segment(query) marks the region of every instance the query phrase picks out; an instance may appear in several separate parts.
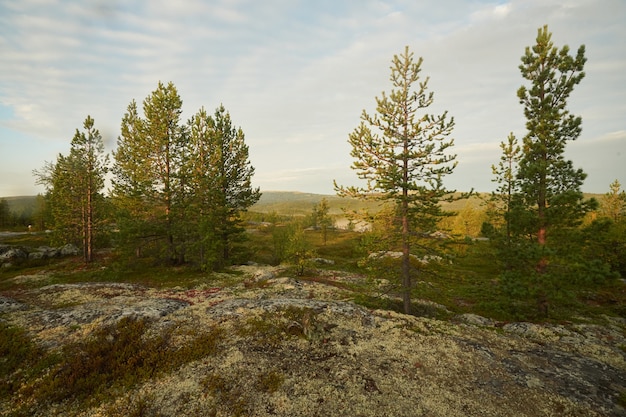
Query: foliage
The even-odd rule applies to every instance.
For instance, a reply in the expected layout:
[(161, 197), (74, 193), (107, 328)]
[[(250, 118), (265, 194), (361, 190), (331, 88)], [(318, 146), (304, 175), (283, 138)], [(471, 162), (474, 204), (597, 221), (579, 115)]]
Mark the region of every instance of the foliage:
[(352, 166), (359, 178), (368, 181), (365, 187), (347, 187), (335, 185), (335, 189), (340, 196), (391, 202), (397, 209), (397, 229), (401, 238), (404, 311), (409, 314), (411, 302), (412, 274), (410, 265), (411, 243), (419, 235), (433, 231), (439, 219), (445, 215), (439, 203), (451, 194), (443, 185), (443, 177), (452, 172), (456, 165), (455, 156), (447, 153), (454, 142), (450, 137), (455, 122), (445, 111), (442, 115), (420, 114), (434, 102), (434, 94), (428, 91), (428, 78), (421, 80), (422, 57), (415, 61), (413, 53), (406, 47), (403, 54), (394, 56), (391, 68), (391, 80), (393, 88), (389, 95), (383, 92), (381, 98), (376, 98), (377, 114), (372, 116), (363, 110), (360, 124), (349, 137), (349, 142), (352, 147), (351, 155), (354, 159)]
[(0, 398), (9, 398), (17, 394), (22, 384), (34, 376), (48, 365), (54, 361), (55, 358), (45, 357), (45, 351), (30, 339), (23, 329), (11, 325), (0, 319), (0, 364)]
[(26, 395), (40, 403), (57, 403), (70, 399), (92, 405), (112, 397), (133, 387), (138, 383), (157, 376), (189, 362), (215, 353), (222, 336), (220, 329), (212, 329), (193, 336), (181, 347), (174, 345), (174, 330), (165, 330), (155, 335), (149, 334), (149, 322), (145, 319), (125, 317), (113, 325), (102, 327), (95, 331), (93, 335), (85, 340), (64, 346), (62, 353), (48, 371), (28, 385), (19, 387), (18, 397)]
[(135, 101), (131, 102), (122, 121), (122, 133), (118, 140), (118, 150), (114, 153), (115, 165), (114, 195), (119, 215), (120, 243), (129, 253), (132, 248), (137, 256), (148, 256), (174, 264), (192, 261), (204, 269), (219, 269), (231, 261), (232, 252), (242, 235), (241, 214), (260, 198), (260, 190), (251, 188), (251, 180), (254, 170), (248, 160), (248, 148), (245, 144), (243, 130), (233, 127), (229, 113), (221, 105), (211, 117), (202, 107), (184, 126), (180, 121), (182, 101), (173, 83), (166, 85), (161, 84), (143, 101), (144, 118), (140, 117)]
[[(198, 243), (200, 250), (200, 264), (210, 265), (210, 269), (219, 269), (230, 259), (234, 237), (242, 233), (240, 213), (244, 212), (260, 198), (259, 188), (253, 189), (250, 182), (255, 170), (248, 161), (248, 148), (245, 143), (243, 131), (232, 126), (230, 115), (221, 105), (210, 118), (202, 107), (188, 123), (190, 132), (188, 153), (183, 171), (187, 186), (185, 190), (184, 206), (181, 210), (188, 218), (199, 217), (195, 222), (186, 221), (194, 229), (200, 229)], [(211, 261), (205, 260), (205, 252), (210, 254)]]
[(47, 200), (53, 223), (52, 225), (58, 244), (73, 243), (82, 246), (85, 263), (93, 261), (93, 253), (97, 234), (102, 233), (104, 197), (101, 193), (104, 187), (104, 178), (108, 170), (108, 155), (104, 155), (104, 145), (103, 140), (98, 130), (94, 128), (94, 120), (88, 115), (83, 124), (86, 133), (77, 130), (72, 140), (70, 153), (66, 156), (59, 154), (55, 163), (47, 163), (43, 169), (34, 172), (39, 182), (47, 188)]
[(144, 246), (155, 246), (159, 257), (164, 255), (172, 263), (178, 260), (175, 243), (175, 225), (172, 210), (176, 197), (180, 191), (180, 183), (177, 176), (182, 162), (181, 150), (185, 136), (180, 124), (182, 101), (175, 86), (171, 82), (166, 86), (159, 81), (157, 89), (143, 101), (143, 109), (145, 118), (141, 118), (134, 100), (130, 103), (122, 120), (120, 136), (117, 141), (117, 150), (113, 153), (115, 162), (113, 170), (115, 177), (113, 184), (113, 191), (118, 212), (118, 224), (122, 237), (131, 241), (136, 247), (137, 254), (141, 254)]
[(327, 242), (328, 232), (332, 225), (333, 221), (329, 214), (330, 208), (328, 201), (325, 197), (313, 208), (312, 218), (313, 216), (313, 227), (321, 229), (323, 239), (324, 246)]
[(304, 229), (302, 227), (298, 222), (292, 230), (289, 236), (285, 253), (286, 256), (296, 268), (296, 272), (298, 276), (302, 276), (310, 260), (315, 255), (312, 247), (306, 238)]
[(624, 217), (615, 222), (607, 218), (600, 218), (595, 220), (581, 230), (581, 255), (587, 259), (599, 262), (609, 267), (611, 271), (618, 274), (622, 277), (626, 277), (626, 218)]
[(554, 47), (548, 27), (538, 29), (535, 46), (526, 48), (520, 67), (521, 74), (531, 85), (519, 87), (518, 96), (524, 108), (527, 132), (520, 149), (513, 134), (501, 146), (503, 153), (499, 166), (492, 169), (500, 186), (492, 201), (496, 208), (496, 225), (498, 215), (504, 219), (505, 230), (504, 234), (495, 227), (487, 228), (494, 243), (500, 245), (499, 255), (503, 265), (503, 286), (513, 298), (535, 298), (539, 313), (547, 316), (550, 303), (561, 297), (568, 297), (571, 290), (570, 284), (586, 276), (592, 281), (602, 280), (611, 276), (609, 268), (583, 253), (585, 245), (579, 229), (586, 214), (598, 206), (594, 199), (586, 200), (580, 188), (586, 176), (582, 169), (574, 169), (572, 161), (564, 159), (565, 147), (568, 141), (576, 140), (581, 132), (582, 119), (569, 113), (567, 102), (574, 88), (584, 77), (585, 49), (582, 45), (575, 56), (570, 56), (568, 45), (560, 49)]
[(483, 210), (478, 209), (468, 200), (463, 208), (455, 213), (455, 215), (447, 218), (443, 218), (443, 223), (447, 220), (451, 221), (451, 227), (446, 227), (445, 230), (450, 230), (453, 235), (460, 236), (464, 238), (474, 238), (479, 236), (481, 232), (481, 228), (486, 219), (487, 213)]
[(621, 185), (617, 179), (610, 185), (610, 191), (604, 195), (601, 201), (599, 213), (603, 217), (608, 218), (617, 223), (626, 215), (626, 191), (621, 190)]
[(271, 227), (272, 243), (273, 252), (272, 257), (272, 264), (277, 265), (288, 259), (288, 250), (290, 242), (294, 233), (294, 226), (292, 225), (287, 226), (283, 225), (275, 225)]
[(530, 88), (523, 86), (518, 89), (518, 96), (524, 108), (527, 132), (523, 142), (523, 148), (518, 171), (519, 191), (523, 200), (523, 208), (532, 215), (531, 230), (525, 231), (534, 233), (539, 243), (544, 244), (549, 228), (576, 226), (587, 211), (593, 208), (591, 202), (586, 202), (580, 188), (586, 176), (582, 169), (573, 169), (573, 162), (563, 159), (566, 142), (576, 140), (581, 132), (582, 119), (571, 114), (567, 108), (567, 101), (574, 88), (584, 77), (583, 67), (586, 61), (584, 45), (580, 46), (575, 57), (569, 55), (569, 47), (565, 46), (559, 50), (553, 45), (547, 25), (538, 31), (536, 46), (526, 48), (520, 68), (523, 77), (531, 83)]
[(11, 212), (9, 208), (8, 202), (4, 199), (0, 199), (0, 228), (4, 229), (11, 225)]
[(504, 223), (506, 240), (507, 244), (510, 244), (512, 232), (512, 224), (516, 219), (512, 215), (515, 194), (518, 189), (517, 171), (518, 165), (521, 155), (521, 149), (516, 138), (512, 131), (507, 138), (507, 142), (501, 142), (500, 146), (502, 153), (498, 166), (492, 165), (492, 172), (496, 177), (492, 180), (499, 185), (491, 195), (488, 213), (491, 224), (498, 228), (502, 226), (498, 223)]

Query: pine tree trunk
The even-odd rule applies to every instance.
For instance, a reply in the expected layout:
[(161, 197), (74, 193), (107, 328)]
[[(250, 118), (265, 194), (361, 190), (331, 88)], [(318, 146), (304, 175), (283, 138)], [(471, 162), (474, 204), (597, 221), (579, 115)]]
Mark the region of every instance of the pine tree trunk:
[(93, 199), (91, 189), (91, 184), (90, 184), (88, 196), (87, 209), (87, 219), (86, 242), (86, 252), (85, 261), (90, 263), (93, 259), (93, 213), (94, 209), (93, 204)]
[[(409, 217), (408, 194), (407, 186), (403, 186), (403, 197), (401, 210), (402, 212), (402, 265), (403, 287), (403, 306), (405, 314), (411, 314), (411, 286), (410, 263), (410, 236)], [(408, 162), (405, 158), (404, 163), (404, 170), (403, 174), (404, 178), (404, 184), (408, 183)], [(407, 147), (407, 143), (405, 140), (405, 150)]]
[[(411, 287), (410, 264), (410, 246), (407, 238), (405, 236), (403, 239), (403, 246), (402, 250), (403, 254), (402, 261), (403, 290), (403, 308), (405, 314), (411, 314)], [(403, 220), (403, 236), (405, 232), (404, 224), (408, 222), (406, 216)]]

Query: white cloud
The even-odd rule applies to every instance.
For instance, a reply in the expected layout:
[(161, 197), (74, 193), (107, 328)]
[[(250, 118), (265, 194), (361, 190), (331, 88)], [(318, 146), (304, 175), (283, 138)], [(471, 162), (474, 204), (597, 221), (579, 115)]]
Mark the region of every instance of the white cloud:
[[(243, 127), (259, 185), (289, 185), (289, 189), (332, 191), (332, 178), (355, 182), (346, 136), (358, 125), (361, 109), (374, 110), (374, 97), (388, 88), (390, 58), (409, 44), (417, 56), (424, 56), (423, 74), (430, 77), (430, 86), (435, 95), (434, 114), (446, 110), (457, 120), (454, 135), (460, 164), (450, 183), (460, 189), (490, 187), (490, 165), (498, 160), (498, 143), (512, 131), (520, 138), (524, 135), (524, 115), (515, 94), (522, 81), (517, 67), (525, 46), (533, 44), (537, 28), (549, 23), (556, 45), (567, 43), (575, 50), (583, 42), (587, 47), (587, 76), (569, 99), (572, 112), (583, 117), (583, 134), (572, 148), (574, 162), (589, 172), (589, 182), (619, 168), (596, 162), (592, 151), (613, 153), (600, 155), (615, 164), (623, 141), (603, 141), (610, 132), (625, 131), (626, 45), (620, 41), (625, 35), (626, 2), (607, 0), (601, 8), (592, 0), (567, 1), (524, 0), (467, 2), (458, 0), (430, 4), (410, 0), (378, 1), (314, 2), (219, 0), (209, 2), (198, 0), (141, 2), (101, 1), (88, 2), (24, 0), (0, 3), (0, 104), (7, 114), (0, 119), (0, 167), (20, 174), (10, 180), (32, 190), (31, 170), (67, 150), (75, 128), (80, 126), (88, 113), (113, 144), (125, 109), (132, 98), (140, 102), (155, 88), (158, 81), (174, 81), (182, 97), (185, 118), (204, 105), (210, 112), (222, 102), (230, 112), (235, 124)], [(20, 163), (14, 155), (37, 146), (38, 154)], [(6, 195), (7, 186), (0, 182), (0, 195)]]
[(501, 19), (506, 17), (511, 12), (512, 8), (512, 3), (505, 3), (503, 4), (499, 4), (493, 5), (489, 4), (482, 7), (478, 10), (474, 11), (470, 16), (470, 20), (478, 23), (489, 20), (496, 19)]

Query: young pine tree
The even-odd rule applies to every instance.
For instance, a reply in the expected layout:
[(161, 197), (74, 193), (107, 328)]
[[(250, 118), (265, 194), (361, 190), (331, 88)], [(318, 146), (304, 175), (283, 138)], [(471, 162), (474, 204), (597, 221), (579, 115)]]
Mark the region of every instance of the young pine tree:
[(492, 172), (495, 176), (494, 182), (498, 184), (496, 191), (492, 193), (491, 197), (492, 209), (490, 215), (496, 219), (500, 218), (504, 220), (504, 233), (506, 245), (509, 246), (511, 239), (511, 226), (513, 219), (511, 215), (513, 208), (515, 194), (519, 191), (516, 177), (521, 150), (515, 135), (511, 132), (507, 138), (507, 142), (501, 142), (500, 147), (502, 151), (502, 155), (497, 166), (492, 164)]
[(351, 156), (355, 159), (352, 165), (359, 178), (367, 181), (366, 187), (347, 187), (334, 185), (338, 195), (369, 200), (377, 200), (393, 204), (396, 208), (400, 245), (402, 252), (402, 287), (403, 307), (406, 314), (411, 312), (412, 269), (410, 259), (412, 242), (417, 238), (433, 231), (439, 219), (445, 215), (438, 203), (451, 194), (443, 185), (443, 177), (453, 172), (456, 165), (456, 156), (448, 153), (454, 142), (450, 137), (455, 121), (445, 112), (439, 115), (427, 114), (426, 109), (434, 102), (434, 94), (428, 91), (428, 78), (421, 78), (422, 57), (416, 60), (407, 46), (403, 54), (393, 56), (390, 79), (393, 87), (389, 95), (383, 92), (381, 97), (376, 99), (376, 114), (372, 115), (363, 110), (360, 124), (349, 137), (349, 142), (352, 147)]
[(621, 184), (617, 179), (612, 183), (610, 185), (610, 191), (603, 196), (600, 206), (600, 214), (604, 217), (611, 219), (613, 222), (618, 223), (626, 214), (626, 191), (621, 190)]

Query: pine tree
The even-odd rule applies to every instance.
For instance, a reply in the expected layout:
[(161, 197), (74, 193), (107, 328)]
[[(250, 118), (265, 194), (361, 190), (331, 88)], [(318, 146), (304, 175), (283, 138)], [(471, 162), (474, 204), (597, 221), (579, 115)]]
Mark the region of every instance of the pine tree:
[(388, 95), (383, 92), (381, 98), (376, 98), (377, 114), (371, 115), (363, 111), (360, 124), (349, 137), (349, 142), (352, 147), (351, 155), (355, 160), (352, 165), (359, 178), (367, 181), (367, 187), (347, 187), (335, 185), (336, 192), (341, 196), (378, 200), (391, 203), (396, 206), (402, 253), (402, 291), (404, 312), (410, 313), (411, 307), (412, 272), (410, 260), (412, 240), (433, 231), (439, 219), (445, 215), (438, 203), (451, 194), (443, 185), (443, 177), (453, 172), (456, 156), (446, 153), (454, 142), (450, 137), (455, 121), (445, 112), (440, 115), (421, 113), (434, 102), (434, 94), (428, 91), (428, 78), (421, 79), (422, 57), (415, 61), (413, 53), (406, 47), (404, 53), (393, 56), (390, 81), (394, 87)]
[(8, 202), (4, 199), (0, 199), (0, 228), (5, 228), (9, 227), (10, 224), (11, 212), (9, 208)]
[(56, 163), (49, 163), (40, 171), (35, 171), (39, 183), (46, 186), (53, 219), (53, 227), (59, 243), (80, 243), (83, 249), (83, 255), (85, 262), (92, 262), (95, 242), (96, 228), (102, 216), (101, 208), (103, 199), (101, 192), (104, 187), (104, 178), (108, 170), (108, 156), (104, 152), (104, 144), (99, 131), (94, 127), (95, 121), (88, 115), (83, 124), (84, 132), (77, 130), (72, 140), (70, 153), (67, 157), (59, 153)]
[(600, 212), (602, 216), (609, 218), (616, 223), (626, 214), (626, 191), (621, 191), (621, 184), (617, 179), (612, 183), (610, 185), (610, 191), (604, 195), (602, 201), (601, 200)]
[(544, 246), (547, 240), (549, 228), (553, 228), (576, 225), (590, 208), (585, 202), (581, 188), (586, 175), (582, 169), (574, 169), (572, 161), (565, 160), (564, 153), (567, 142), (576, 140), (581, 134), (582, 117), (571, 115), (567, 107), (567, 101), (574, 88), (584, 77), (583, 67), (586, 61), (584, 45), (580, 46), (575, 57), (569, 55), (569, 46), (564, 46), (559, 50), (554, 45), (548, 27), (544, 26), (538, 33), (535, 47), (527, 47), (519, 68), (523, 77), (531, 83), (530, 88), (523, 86), (519, 88), (517, 94), (524, 109), (527, 133), (523, 141), (523, 151), (519, 166), (518, 178), (521, 194), (524, 196), (526, 209), (533, 212), (535, 235), (538, 243)]
[(136, 241), (138, 253), (142, 246), (150, 243), (155, 244), (164, 239), (166, 256), (170, 262), (180, 262), (180, 255), (177, 250), (175, 241), (177, 230), (172, 210), (181, 187), (179, 176), (186, 137), (184, 129), (180, 124), (182, 101), (174, 84), (170, 82), (167, 86), (159, 81), (158, 87), (143, 102), (144, 119), (140, 117), (134, 99), (129, 105), (122, 121), (121, 134), (117, 142), (117, 150), (114, 154), (115, 162), (114, 196), (117, 204), (124, 216), (120, 220), (120, 225), (131, 238)]
[(251, 181), (254, 170), (248, 159), (248, 149), (242, 129), (233, 127), (230, 116), (223, 106), (219, 107), (213, 116), (209, 116), (203, 108), (185, 124), (180, 123), (182, 101), (174, 85), (159, 83), (158, 88), (143, 101), (144, 118), (140, 117), (135, 101), (131, 102), (122, 121), (122, 130), (115, 156), (114, 196), (120, 213), (120, 228), (129, 241), (134, 243), (139, 256), (143, 247), (157, 248), (152, 254), (157, 257), (165, 255), (169, 262), (184, 263), (191, 257), (197, 259), (202, 266), (213, 268), (222, 266), (230, 259), (233, 242), (242, 233), (240, 213), (260, 199), (259, 189), (252, 188)]
[(186, 172), (190, 173), (188, 186), (193, 190), (192, 206), (198, 207), (204, 237), (212, 236), (210, 242), (204, 238), (205, 243), (212, 243), (214, 265), (219, 268), (231, 258), (233, 241), (243, 232), (240, 214), (259, 200), (260, 190), (252, 187), (251, 182), (254, 170), (250, 163), (248, 147), (245, 143), (245, 136), (241, 128), (234, 128), (230, 115), (222, 105), (216, 109), (213, 117), (209, 116), (203, 108), (187, 123), (190, 134), (190, 148), (188, 155)]
[(526, 293), (535, 297), (540, 315), (547, 316), (551, 298), (564, 291), (564, 270), (572, 280), (576, 274), (569, 265), (580, 265), (579, 259), (573, 261), (580, 252), (575, 246), (577, 230), (587, 212), (593, 209), (597, 203), (593, 200), (585, 200), (581, 188), (586, 175), (582, 169), (575, 169), (572, 162), (564, 158), (565, 148), (568, 142), (576, 140), (581, 134), (582, 118), (569, 113), (567, 103), (572, 92), (584, 77), (585, 46), (580, 46), (575, 56), (570, 55), (568, 45), (559, 49), (554, 46), (548, 27), (539, 28), (535, 46), (526, 48), (519, 67), (522, 75), (531, 85), (519, 87), (517, 95), (524, 108), (527, 132), (523, 140), (516, 178), (512, 182), (513, 188), (507, 217), (511, 232), (509, 242), (515, 237), (515, 246), (504, 252), (506, 269), (503, 281), (512, 293)]
[(518, 191), (516, 175), (521, 151), (517, 139), (511, 131), (506, 142), (501, 142), (500, 147), (502, 151), (502, 155), (497, 166), (492, 165), (492, 172), (495, 176), (494, 182), (498, 184), (496, 191), (492, 193), (491, 200), (494, 204), (496, 213), (492, 213), (493, 216), (504, 218), (506, 242), (510, 246), (511, 236), (511, 224), (513, 220), (511, 214), (513, 207), (513, 199)]
[(325, 245), (327, 244), (328, 232), (329, 228), (332, 226), (332, 219), (329, 214), (330, 207), (326, 198), (322, 198), (322, 200), (314, 207), (315, 226), (320, 228), (322, 233), (323, 243)]

